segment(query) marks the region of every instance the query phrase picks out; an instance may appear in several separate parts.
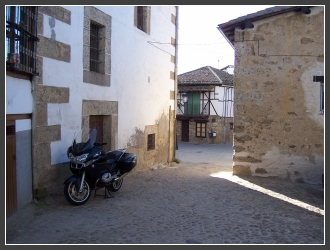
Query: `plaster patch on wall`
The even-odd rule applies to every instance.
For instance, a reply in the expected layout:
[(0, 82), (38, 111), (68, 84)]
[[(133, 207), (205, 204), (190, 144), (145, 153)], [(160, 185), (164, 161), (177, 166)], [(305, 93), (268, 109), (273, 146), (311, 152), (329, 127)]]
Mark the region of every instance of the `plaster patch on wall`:
[[(159, 118), (155, 120), (155, 124), (151, 125), (146, 125), (143, 131), (141, 128), (135, 128), (135, 132), (130, 136), (127, 142), (127, 152), (129, 152), (137, 154), (138, 160), (138, 166), (134, 169), (146, 169), (156, 164), (168, 162), (169, 150), (168, 125), (169, 123), (168, 114), (162, 113)], [(155, 134), (155, 149), (151, 150), (147, 150), (148, 139), (147, 134)]]
[(135, 128), (135, 134), (131, 135), (127, 143), (127, 147), (143, 147), (144, 145), (144, 138), (145, 136), (144, 132), (140, 129), (139, 128)]

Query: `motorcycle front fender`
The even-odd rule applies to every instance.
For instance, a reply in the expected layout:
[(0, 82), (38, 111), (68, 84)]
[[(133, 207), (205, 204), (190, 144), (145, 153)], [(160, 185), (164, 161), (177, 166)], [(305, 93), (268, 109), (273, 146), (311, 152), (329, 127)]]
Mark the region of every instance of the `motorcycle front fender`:
[(69, 183), (78, 179), (81, 179), (81, 174), (76, 174), (78, 175), (73, 175), (68, 178), (64, 181), (64, 185), (65, 184)]
[(82, 175), (80, 174), (76, 174), (78, 175), (73, 175), (65, 180), (64, 184), (65, 184), (69, 183), (74, 182), (76, 187), (76, 190), (79, 190), (80, 188), (82, 177)]

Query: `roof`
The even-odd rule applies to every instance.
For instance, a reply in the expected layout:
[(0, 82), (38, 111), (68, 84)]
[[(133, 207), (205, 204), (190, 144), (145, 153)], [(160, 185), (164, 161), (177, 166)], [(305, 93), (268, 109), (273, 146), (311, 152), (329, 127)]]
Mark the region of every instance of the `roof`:
[(194, 86), (182, 86), (178, 87), (181, 93), (182, 92), (202, 92), (206, 91), (204, 92), (213, 91), (215, 87), (216, 86), (211, 85), (207, 86), (196, 86), (192, 85)]
[(192, 87), (196, 88), (196, 92), (197, 90), (197, 86), (199, 86), (199, 90), (198, 91), (204, 90), (208, 91), (210, 86), (215, 86), (227, 85), (232, 86), (233, 84), (233, 75), (230, 74), (225, 71), (217, 69), (213, 67), (209, 66), (205, 66), (192, 71), (181, 74), (178, 75), (178, 86), (180, 90), (183, 89), (183, 85)]
[(228, 65), (218, 70), (225, 70), (229, 68), (233, 68), (235, 66), (231, 65)]
[(217, 27), (218, 29), (231, 45), (233, 46), (233, 42), (235, 41), (234, 34), (235, 28), (238, 27), (242, 29), (248, 28), (252, 28), (253, 26), (252, 22), (258, 20), (264, 19), (273, 16), (282, 14), (288, 12), (293, 11), (300, 12), (304, 12), (305, 14), (309, 14), (310, 12), (309, 8), (314, 6), (274, 6), (276, 7), (271, 7), (260, 11), (243, 16), (237, 18), (229, 21), (225, 23), (219, 24)]

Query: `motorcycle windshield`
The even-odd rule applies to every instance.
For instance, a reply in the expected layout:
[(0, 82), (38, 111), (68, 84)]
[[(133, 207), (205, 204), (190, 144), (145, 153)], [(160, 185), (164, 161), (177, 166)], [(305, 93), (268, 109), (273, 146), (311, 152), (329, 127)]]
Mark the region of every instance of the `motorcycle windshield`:
[(86, 131), (86, 129), (83, 129), (78, 132), (74, 137), (72, 145), (72, 149), (75, 155), (78, 155), (91, 148), (95, 142), (96, 140), (97, 131), (96, 128), (94, 128), (89, 132), (87, 141), (86, 142), (81, 138), (83, 138)]

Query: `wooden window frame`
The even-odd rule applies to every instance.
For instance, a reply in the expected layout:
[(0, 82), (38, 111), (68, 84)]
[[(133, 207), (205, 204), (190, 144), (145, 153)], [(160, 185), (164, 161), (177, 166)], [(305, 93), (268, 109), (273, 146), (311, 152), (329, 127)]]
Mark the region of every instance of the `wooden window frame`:
[[(196, 122), (196, 137), (201, 138), (206, 138), (207, 124), (206, 122)], [(204, 130), (202, 126), (202, 125), (204, 124), (205, 125)]]

